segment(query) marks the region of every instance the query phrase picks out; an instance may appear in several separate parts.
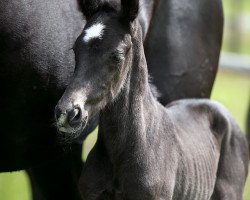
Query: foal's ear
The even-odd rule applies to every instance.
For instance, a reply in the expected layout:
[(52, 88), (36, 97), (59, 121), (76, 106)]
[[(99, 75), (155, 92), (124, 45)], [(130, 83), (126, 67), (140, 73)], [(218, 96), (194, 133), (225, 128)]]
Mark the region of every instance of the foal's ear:
[(139, 0), (121, 0), (121, 15), (122, 21), (124, 21), (126, 23), (133, 22), (138, 15), (139, 9)]
[(79, 5), (81, 9), (87, 20), (97, 11), (99, 7), (102, 3), (102, 0), (78, 0)]

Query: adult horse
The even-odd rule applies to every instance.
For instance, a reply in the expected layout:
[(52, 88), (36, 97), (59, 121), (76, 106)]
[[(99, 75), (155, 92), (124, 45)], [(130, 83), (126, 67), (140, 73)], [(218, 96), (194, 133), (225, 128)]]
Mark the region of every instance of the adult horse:
[[(73, 50), (71, 50), (76, 38), (80, 33), (85, 23), (85, 19), (80, 10), (77, 0), (56, 0), (52, 1), (46, 0), (42, 1), (36, 0), (11, 0), (0, 2), (0, 76), (2, 113), (0, 117), (1, 129), (0, 133), (1, 139), (0, 143), (1, 157), (0, 168), (1, 172), (27, 169), (31, 178), (37, 198), (42, 199), (80, 199), (77, 187), (77, 183), (81, 167), (81, 142), (72, 144), (69, 151), (65, 151), (64, 146), (58, 145), (56, 137), (58, 131), (52, 126), (54, 107), (69, 82), (75, 66)], [(154, 1), (144, 0), (140, 2), (142, 7), (139, 17), (143, 28), (146, 56), (153, 82), (161, 93), (160, 101), (165, 104), (172, 100), (187, 97), (209, 97), (216, 72), (221, 43), (223, 20), (220, 1), (196, 0), (191, 3), (184, 0), (158, 0)], [(91, 1), (98, 4), (105, 1)]]

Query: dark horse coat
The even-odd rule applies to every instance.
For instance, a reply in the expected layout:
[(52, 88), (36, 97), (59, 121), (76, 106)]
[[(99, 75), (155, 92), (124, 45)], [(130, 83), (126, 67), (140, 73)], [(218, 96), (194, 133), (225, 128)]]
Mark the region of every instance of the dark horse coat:
[[(74, 69), (74, 54), (72, 50), (73, 44), (85, 24), (85, 19), (80, 11), (79, 6), (76, 0), (56, 0), (52, 1), (26, 0), (9, 0), (0, 2), (0, 74), (2, 114), (0, 116), (1, 131), (0, 150), (1, 155), (0, 170), (5, 171), (28, 169), (32, 180), (37, 186), (35, 192), (42, 193), (46, 199), (65, 198), (78, 199), (76, 184), (81, 167), (81, 144), (71, 145), (70, 151), (64, 152), (64, 148), (56, 143), (57, 132), (52, 125), (54, 106), (69, 82)], [(149, 70), (153, 78), (153, 81), (162, 95), (160, 99), (163, 104), (175, 99), (186, 97), (209, 97), (214, 79), (217, 67), (222, 34), (222, 14), (220, 1), (196, 0), (191, 3), (184, 0), (167, 0), (149, 1), (144, 0), (142, 4), (140, 19), (143, 28), (146, 57), (149, 64)]]
[(195, 99), (175, 101), (164, 107), (158, 102), (152, 93), (148, 78), (147, 63), (144, 53), (141, 26), (136, 17), (139, 9), (138, 0), (122, 0), (122, 9), (118, 10), (109, 5), (102, 7), (87, 20), (87, 24), (78, 38), (74, 48), (76, 59), (76, 68), (71, 81), (57, 105), (57, 113), (56, 117), (58, 129), (69, 135), (77, 134), (95, 114), (100, 112), (100, 118), (98, 140), (88, 157), (81, 176), (81, 187), (83, 200), (220, 200), (241, 200), (248, 171), (249, 153), (247, 141), (235, 121), (224, 107), (218, 103), (208, 100)]

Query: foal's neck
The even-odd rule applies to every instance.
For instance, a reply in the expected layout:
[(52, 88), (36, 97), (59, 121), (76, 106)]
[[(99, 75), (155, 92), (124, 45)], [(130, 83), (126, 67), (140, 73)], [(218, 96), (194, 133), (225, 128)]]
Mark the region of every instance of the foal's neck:
[[(146, 60), (145, 56), (142, 42), (141, 37), (139, 37), (132, 39), (133, 45), (133, 57), (132, 66), (128, 74), (127, 82), (126, 83), (116, 100), (110, 105), (101, 113), (100, 122), (100, 133), (99, 137), (103, 139), (106, 146), (107, 150), (112, 158), (118, 156), (128, 149), (133, 151), (137, 144), (144, 140), (140, 139), (147, 136), (146, 128), (151, 117), (151, 110), (154, 110), (157, 103), (152, 94), (150, 88), (148, 81), (148, 74)], [(140, 29), (138, 33), (140, 36)]]

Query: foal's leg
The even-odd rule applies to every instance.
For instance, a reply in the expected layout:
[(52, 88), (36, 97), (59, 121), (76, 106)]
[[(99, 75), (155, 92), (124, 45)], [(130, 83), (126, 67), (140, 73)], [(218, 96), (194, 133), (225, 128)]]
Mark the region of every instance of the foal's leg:
[(96, 144), (90, 152), (83, 170), (82, 170), (80, 179), (79, 184), (80, 189), (81, 187), (81, 195), (83, 200), (104, 200), (115, 199), (113, 193), (109, 191), (113, 190), (112, 189), (113, 168), (110, 160), (108, 156), (107, 157), (106, 149), (100, 135), (102, 135), (101, 130), (102, 129), (99, 129), (98, 138)]
[(70, 152), (64, 155), (65, 156), (58, 157), (53, 160), (47, 162), (43, 162), (41, 165), (31, 168), (27, 170), (31, 180), (32, 185), (33, 197), (34, 200), (56, 200), (63, 199), (76, 200), (80, 200), (80, 194), (78, 188), (78, 180), (82, 168), (81, 153), (81, 149), (82, 151), (81, 145), (75, 145)]

